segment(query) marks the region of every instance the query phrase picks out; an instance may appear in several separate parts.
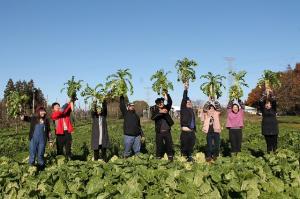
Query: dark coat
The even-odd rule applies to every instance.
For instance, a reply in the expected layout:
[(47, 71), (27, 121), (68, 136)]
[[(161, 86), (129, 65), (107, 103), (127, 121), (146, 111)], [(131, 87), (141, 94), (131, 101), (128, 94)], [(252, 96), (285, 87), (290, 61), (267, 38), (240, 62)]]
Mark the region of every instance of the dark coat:
[(125, 99), (122, 95), (120, 98), (120, 109), (124, 118), (124, 123), (123, 127), (124, 135), (133, 136), (138, 136), (143, 134), (140, 122), (140, 118), (135, 111), (131, 111), (127, 110), (125, 102)]
[(102, 134), (102, 148), (109, 148), (110, 144), (108, 132), (107, 123), (107, 103), (104, 101), (102, 105), (102, 110), (100, 114), (98, 114), (96, 110), (91, 111), (92, 121), (92, 125), (91, 144), (91, 148), (94, 150), (98, 150), (99, 148), (99, 138), (100, 134), (99, 127), (99, 117), (102, 116), (103, 118), (102, 129), (103, 127)]
[[(33, 136), (35, 130), (35, 126), (39, 123), (39, 118), (36, 116), (24, 116), (24, 121), (25, 121), (30, 123), (29, 140), (31, 140)], [(46, 118), (44, 122), (45, 126), (45, 135), (44, 135), (46, 140), (49, 140), (51, 130), (50, 126), (50, 122), (48, 118)]]
[[(156, 133), (160, 133), (161, 126), (162, 124), (162, 120), (165, 120), (170, 128), (174, 123), (174, 122), (169, 113), (160, 113), (158, 107), (154, 107), (152, 111), (152, 115), (151, 119), (155, 121), (155, 127)], [(167, 105), (164, 107), (169, 111), (170, 111), (172, 107), (172, 100), (169, 94), (168, 93), (168, 98)]]
[(278, 122), (276, 116), (277, 104), (275, 99), (273, 99), (272, 101), (271, 99), (272, 108), (269, 110), (268, 111), (265, 107), (266, 102), (265, 100), (261, 100), (259, 103), (260, 107), (260, 110), (262, 114), (262, 134), (265, 135), (278, 135), (279, 133)]
[(194, 117), (195, 123), (195, 129), (194, 129), (196, 132), (196, 119), (195, 114), (192, 108), (187, 108), (186, 104), (189, 99), (188, 96), (188, 90), (184, 90), (183, 97), (181, 104), (180, 117), (180, 121), (181, 127), (186, 127), (190, 128), (190, 125), (192, 121), (193, 116)]

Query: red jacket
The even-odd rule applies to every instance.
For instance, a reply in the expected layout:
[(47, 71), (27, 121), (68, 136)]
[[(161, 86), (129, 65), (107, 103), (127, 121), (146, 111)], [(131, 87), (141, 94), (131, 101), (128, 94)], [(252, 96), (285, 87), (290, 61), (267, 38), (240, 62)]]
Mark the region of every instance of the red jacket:
[(54, 122), (55, 120), (55, 133), (56, 135), (60, 135), (64, 134), (64, 120), (67, 127), (68, 133), (73, 133), (74, 130), (72, 125), (71, 122), (70, 117), (71, 111), (72, 113), (70, 102), (67, 107), (68, 108), (65, 108), (63, 112), (59, 111), (55, 112), (52, 113), (51, 118)]

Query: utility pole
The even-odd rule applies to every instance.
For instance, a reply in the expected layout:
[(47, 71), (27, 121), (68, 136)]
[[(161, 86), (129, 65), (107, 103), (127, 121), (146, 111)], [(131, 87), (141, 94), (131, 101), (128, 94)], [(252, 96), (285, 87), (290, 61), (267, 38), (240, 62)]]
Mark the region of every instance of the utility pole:
[(37, 89), (33, 88), (33, 95), (32, 108), (32, 114), (36, 113), (35, 112), (35, 94), (36, 90)]
[(150, 116), (150, 93), (151, 87), (144, 87), (144, 88), (146, 91), (146, 98), (148, 106), (147, 111), (147, 117), (149, 120)]
[[(231, 75), (230, 76), (229, 72), (234, 70), (234, 66), (233, 66), (235, 59), (234, 57), (225, 57), (225, 61), (226, 61), (228, 65), (227, 70), (228, 72), (227, 77), (228, 83), (227, 81), (228, 86), (227, 84), (227, 90), (229, 90), (233, 83), (233, 79)], [(228, 93), (228, 100), (229, 98), (229, 91)]]

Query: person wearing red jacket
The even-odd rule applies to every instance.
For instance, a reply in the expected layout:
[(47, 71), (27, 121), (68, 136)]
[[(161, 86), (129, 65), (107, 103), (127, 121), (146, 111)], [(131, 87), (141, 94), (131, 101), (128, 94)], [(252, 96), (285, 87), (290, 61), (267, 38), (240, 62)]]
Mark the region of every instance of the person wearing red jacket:
[(74, 103), (75, 102), (71, 101), (70, 102), (66, 104), (61, 108), (59, 103), (56, 102), (52, 104), (52, 112), (51, 119), (54, 121), (55, 125), (56, 142), (57, 148), (57, 155), (63, 155), (63, 151), (65, 148), (65, 154), (70, 160), (71, 156), (72, 136), (72, 134), (74, 130), (71, 122), (70, 115), (74, 108)]

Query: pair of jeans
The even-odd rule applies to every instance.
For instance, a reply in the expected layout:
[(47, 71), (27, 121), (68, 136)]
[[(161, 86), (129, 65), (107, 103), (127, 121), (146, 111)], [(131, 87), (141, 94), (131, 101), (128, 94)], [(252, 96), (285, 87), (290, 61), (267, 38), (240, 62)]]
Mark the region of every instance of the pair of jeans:
[(38, 124), (35, 126), (35, 130), (32, 139), (30, 140), (29, 149), (30, 156), (29, 159), (29, 164), (32, 165), (35, 163), (35, 159), (37, 158), (38, 164), (39, 166), (43, 166), (45, 165), (44, 156), (46, 144), (45, 128), (45, 125), (43, 124)]
[(265, 139), (267, 144), (267, 150), (268, 154), (270, 152), (275, 152), (277, 149), (278, 139), (278, 135), (265, 135)]
[(191, 157), (193, 152), (196, 140), (195, 132), (193, 131), (189, 132), (185, 131), (182, 131), (180, 136), (181, 146), (181, 154), (186, 157), (189, 158)]
[(207, 135), (207, 157), (210, 158), (214, 158), (219, 156), (220, 140), (220, 134), (216, 132), (208, 132)]
[(174, 154), (173, 153), (173, 145), (172, 136), (170, 131), (168, 131), (164, 132), (156, 133), (156, 157), (161, 158), (163, 157), (166, 152), (168, 156), (170, 158), (172, 158)]
[(231, 152), (234, 153), (241, 152), (242, 135), (242, 129), (229, 129), (229, 138), (231, 146)]
[(71, 149), (72, 141), (72, 137), (71, 133), (68, 133), (68, 131), (64, 131), (64, 134), (62, 135), (57, 135), (56, 139), (57, 151), (57, 155), (63, 155), (64, 153), (64, 148), (65, 150), (65, 155), (69, 158), (71, 158)]
[(140, 153), (141, 145), (141, 136), (132, 136), (124, 135), (124, 156), (125, 158), (130, 156), (132, 152), (133, 151), (135, 155)]

